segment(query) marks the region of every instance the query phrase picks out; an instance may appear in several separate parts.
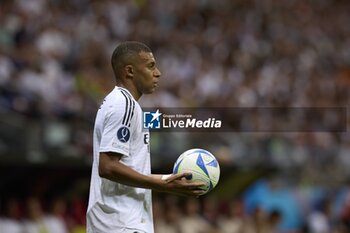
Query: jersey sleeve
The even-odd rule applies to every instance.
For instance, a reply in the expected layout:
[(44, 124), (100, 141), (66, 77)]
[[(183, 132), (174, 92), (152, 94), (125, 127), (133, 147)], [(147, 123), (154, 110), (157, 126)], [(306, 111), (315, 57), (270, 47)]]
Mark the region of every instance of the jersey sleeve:
[(126, 156), (130, 156), (130, 148), (131, 134), (133, 130), (130, 128), (134, 127), (131, 120), (135, 104), (130, 98), (124, 98), (126, 99), (116, 106), (107, 106), (108, 109), (106, 113), (103, 125), (103, 129), (101, 138), (100, 151), (98, 152), (113, 152), (122, 154)]

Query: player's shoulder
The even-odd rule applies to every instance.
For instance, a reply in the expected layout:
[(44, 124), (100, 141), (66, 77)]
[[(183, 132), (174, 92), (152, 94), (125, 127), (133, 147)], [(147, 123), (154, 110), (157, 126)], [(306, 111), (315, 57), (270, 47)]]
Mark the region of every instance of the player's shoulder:
[(115, 87), (113, 91), (108, 95), (107, 96), (105, 100), (108, 104), (110, 106), (116, 106), (114, 107), (129, 105), (134, 104), (132, 103), (136, 102), (129, 92), (126, 89), (118, 87)]
[(132, 96), (129, 91), (123, 88), (117, 87), (105, 98), (105, 100), (103, 104), (103, 108), (106, 113), (107, 116), (113, 115), (126, 116), (123, 118), (129, 118), (130, 120), (135, 113), (139, 114), (139, 106), (137, 102)]

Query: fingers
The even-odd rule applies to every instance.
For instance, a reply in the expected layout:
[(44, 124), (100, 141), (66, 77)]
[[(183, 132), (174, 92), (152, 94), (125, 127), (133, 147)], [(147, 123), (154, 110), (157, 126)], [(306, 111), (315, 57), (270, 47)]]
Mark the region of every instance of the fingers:
[(193, 191), (194, 196), (198, 198), (200, 196), (205, 194), (207, 192), (203, 190), (195, 190), (197, 191)]
[(188, 177), (192, 175), (191, 173), (185, 172), (186, 173), (174, 174), (172, 175), (166, 179), (165, 178), (166, 182), (170, 183), (168, 182), (173, 182), (175, 180), (182, 180), (180, 179)]
[(206, 184), (203, 182), (191, 182), (189, 183), (188, 184), (189, 188), (203, 190), (205, 188)]
[(170, 183), (176, 181), (178, 181), (178, 184), (181, 184), (182, 187), (189, 190), (194, 190), (196, 189), (201, 190), (205, 189), (206, 185), (206, 183), (198, 181), (192, 182), (194, 181), (189, 181), (183, 177), (185, 177), (192, 174), (190, 173), (180, 173), (182, 174), (178, 174), (172, 175), (164, 180), (168, 183)]
[(196, 190), (192, 191), (183, 195), (190, 197), (194, 197), (198, 198), (203, 195), (207, 193), (206, 192), (205, 190)]
[(196, 183), (188, 182), (186, 186), (187, 191), (186, 192), (188, 196), (193, 196), (197, 198), (200, 196), (205, 194), (206, 192), (207, 194), (207, 189), (206, 185), (202, 182), (194, 182)]
[(191, 190), (206, 190), (205, 184), (201, 183), (189, 183), (187, 186), (188, 189)]

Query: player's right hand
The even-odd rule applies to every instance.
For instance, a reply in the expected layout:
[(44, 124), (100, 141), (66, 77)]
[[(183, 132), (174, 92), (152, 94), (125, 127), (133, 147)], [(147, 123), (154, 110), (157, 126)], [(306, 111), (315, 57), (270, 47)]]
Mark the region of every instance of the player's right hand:
[(165, 182), (164, 186), (165, 184), (166, 191), (176, 194), (180, 195), (189, 196), (199, 197), (201, 195), (205, 194), (206, 191), (202, 189), (205, 185), (205, 183), (203, 182), (194, 182), (186, 179), (186, 177), (188, 177), (192, 175), (192, 174), (187, 172), (185, 173), (173, 174), (168, 177), (164, 180)]

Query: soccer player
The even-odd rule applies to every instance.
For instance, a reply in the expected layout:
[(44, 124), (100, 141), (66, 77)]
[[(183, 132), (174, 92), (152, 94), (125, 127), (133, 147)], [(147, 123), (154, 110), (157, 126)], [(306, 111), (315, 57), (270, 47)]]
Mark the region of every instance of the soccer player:
[(159, 191), (188, 196), (198, 196), (204, 193), (200, 188), (205, 184), (197, 182), (188, 182), (185, 178), (189, 173), (170, 175), (159, 175), (151, 174), (149, 143), (150, 138), (148, 130), (143, 129), (142, 109), (137, 101), (144, 94), (153, 93), (157, 87), (161, 74), (156, 65), (155, 59), (150, 49), (142, 43), (136, 42), (123, 42), (114, 50), (111, 61), (116, 79), (117, 86), (107, 95), (97, 113), (94, 130), (94, 153), (90, 189), (89, 203), (87, 213), (87, 233), (154, 233), (153, 225), (151, 189)]

